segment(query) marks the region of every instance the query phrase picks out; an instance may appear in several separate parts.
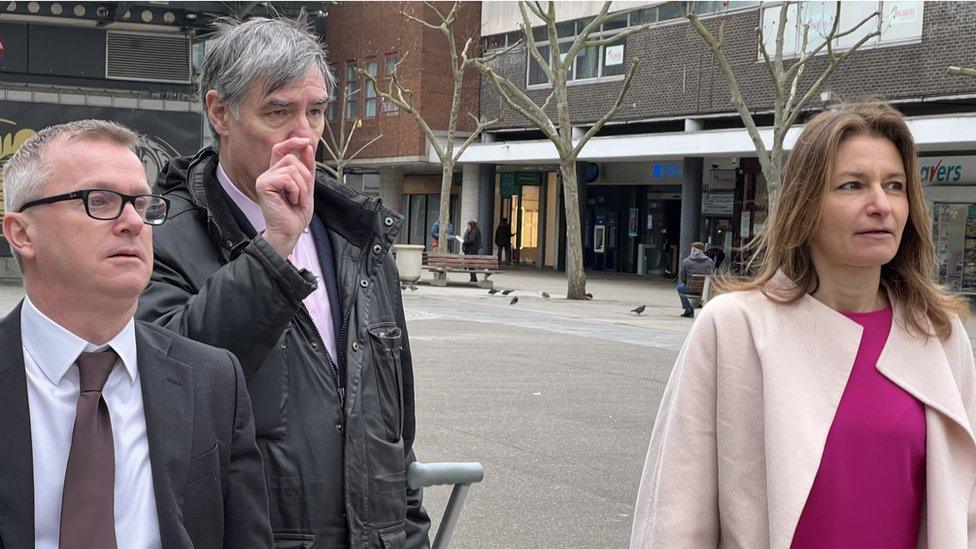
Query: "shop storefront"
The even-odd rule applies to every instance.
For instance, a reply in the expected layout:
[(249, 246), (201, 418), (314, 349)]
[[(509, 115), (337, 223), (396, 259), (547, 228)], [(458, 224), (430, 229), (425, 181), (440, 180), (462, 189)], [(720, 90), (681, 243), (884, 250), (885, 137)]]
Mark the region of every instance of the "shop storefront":
[(938, 282), (945, 285), (954, 292), (976, 295), (976, 156), (934, 156), (919, 158), (920, 173), (924, 194), (932, 209), (933, 217), (933, 240), (937, 258), (936, 275)]
[(655, 162), (643, 162), (588, 164), (586, 172), (586, 206), (582, 213), (584, 234), (584, 266), (593, 270), (661, 276), (667, 271), (674, 272), (678, 261), (677, 252), (679, 241), (683, 171), (682, 160), (664, 160)]
[[(404, 226), (401, 231), (401, 243), (427, 246), (431, 250), (431, 230), (434, 223), (439, 217), (441, 174), (432, 175), (403, 175), (403, 197), (402, 208), (405, 218)], [(450, 218), (456, 233), (463, 228), (459, 225), (460, 208), (460, 192), (458, 182), (459, 177), (455, 177), (455, 183), (452, 189), (450, 208)], [(456, 252), (459, 248), (457, 242), (451, 241), (449, 245), (449, 251)]]
[[(559, 181), (554, 172), (530, 171), (499, 171), (496, 180), (497, 188), (494, 227), (499, 225), (501, 219), (505, 219), (511, 224), (511, 261), (516, 264), (556, 269), (560, 242), (559, 233), (561, 210)], [(494, 229), (488, 236), (494, 243)]]

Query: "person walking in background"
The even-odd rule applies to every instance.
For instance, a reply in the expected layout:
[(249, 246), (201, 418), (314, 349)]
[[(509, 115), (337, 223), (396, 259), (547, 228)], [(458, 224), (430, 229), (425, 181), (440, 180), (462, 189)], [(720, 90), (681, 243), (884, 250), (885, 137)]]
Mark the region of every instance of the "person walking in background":
[[(435, 219), (432, 225), (431, 229), (432, 245), (432, 249), (436, 251), (439, 244), (440, 230), (439, 219)], [(455, 235), (455, 229), (453, 223), (449, 222), (448, 232), (449, 240), (448, 246), (450, 245), (450, 241)]]
[(494, 242), (497, 247), (497, 255), (500, 265), (503, 260), (503, 251), (504, 253), (504, 262), (508, 263), (511, 262), (511, 237), (512, 239), (511, 225), (506, 218), (501, 218), (500, 222), (495, 232), (494, 238)]
[(683, 310), (682, 317), (694, 317), (694, 309), (689, 299), (685, 296), (688, 292), (689, 288), (688, 283), (688, 277), (695, 275), (702, 275), (707, 276), (712, 274), (714, 270), (714, 264), (712, 259), (705, 255), (704, 251), (706, 247), (702, 242), (695, 242), (691, 244), (691, 250), (689, 256), (682, 261), (679, 270), (677, 289)]
[(82, 120), (45, 128), (26, 141), (6, 164), (3, 185), (7, 211), (3, 220), (4, 234), (22, 271), (26, 297), (0, 324), (0, 547), (45, 549), (270, 548), (272, 539), (261, 457), (255, 441), (251, 404), (238, 360), (226, 350), (210, 347), (133, 318), (141, 292), (149, 280), (153, 262), (152, 232), (166, 221), (170, 204), (150, 190), (142, 163), (136, 155), (137, 135), (112, 121)]
[(976, 479), (976, 371), (971, 344), (959, 315), (967, 312), (967, 304), (932, 281), (936, 258), (931, 233), (932, 222), (921, 189), (916, 147), (902, 114), (885, 104), (845, 106), (818, 115), (806, 123), (787, 162), (779, 200), (755, 250), (755, 278), (745, 282), (718, 282), (728, 292), (710, 300), (693, 326), (675, 364), (655, 421), (636, 505), (631, 548), (714, 547), (810, 547), (961, 548), (975, 546), (976, 502), (972, 488)]
[[(468, 226), (463, 237), (462, 252), (466, 255), (476, 255), (480, 252), (482, 239), (480, 230), (475, 219), (468, 220)], [(471, 272), (470, 277), (470, 282), (477, 282), (476, 274)]]

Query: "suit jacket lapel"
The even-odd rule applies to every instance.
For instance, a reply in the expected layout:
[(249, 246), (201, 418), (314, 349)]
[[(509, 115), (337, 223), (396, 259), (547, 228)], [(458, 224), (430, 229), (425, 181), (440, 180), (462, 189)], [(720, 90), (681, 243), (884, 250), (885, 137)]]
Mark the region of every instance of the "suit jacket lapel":
[(0, 322), (0, 346), (5, 352), (0, 355), (0, 417), (4, 418), (0, 431), (0, 537), (5, 547), (34, 547), (34, 500), (32, 443), (26, 377), (20, 326), (21, 303)]
[(192, 374), (188, 365), (167, 357), (170, 340), (137, 322), (136, 334), (139, 374), (143, 395), (150, 458), (162, 545), (166, 547), (180, 546), (182, 542), (182, 507), (183, 489), (186, 483), (191, 453), (194, 408)]

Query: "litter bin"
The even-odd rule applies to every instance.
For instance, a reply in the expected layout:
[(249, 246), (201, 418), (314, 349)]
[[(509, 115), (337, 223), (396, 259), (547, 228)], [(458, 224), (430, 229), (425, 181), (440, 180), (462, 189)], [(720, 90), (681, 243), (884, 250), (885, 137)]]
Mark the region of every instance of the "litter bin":
[(420, 279), (422, 271), (423, 250), (426, 248), (422, 245), (397, 244), (392, 247), (396, 258), (396, 264), (399, 274), (400, 281), (412, 283)]

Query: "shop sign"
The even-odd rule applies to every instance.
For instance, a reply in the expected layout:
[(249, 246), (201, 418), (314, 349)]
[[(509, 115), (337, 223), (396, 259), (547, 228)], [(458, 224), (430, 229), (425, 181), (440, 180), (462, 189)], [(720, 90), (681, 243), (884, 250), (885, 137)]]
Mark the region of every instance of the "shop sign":
[(701, 213), (704, 215), (719, 216), (732, 216), (734, 209), (734, 192), (710, 192), (702, 194), (702, 209)]
[(711, 171), (711, 181), (709, 191), (717, 191), (722, 190), (735, 191), (735, 170), (731, 169), (715, 169)]
[(976, 185), (976, 157), (970, 156), (951, 156), (949, 157), (919, 157), (920, 178), (922, 185)]
[(680, 161), (673, 161), (657, 162), (653, 164), (652, 170), (653, 178), (655, 179), (672, 178), (679, 178), (683, 177), (683, 162), (679, 160)]

